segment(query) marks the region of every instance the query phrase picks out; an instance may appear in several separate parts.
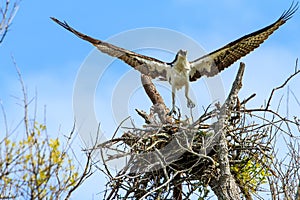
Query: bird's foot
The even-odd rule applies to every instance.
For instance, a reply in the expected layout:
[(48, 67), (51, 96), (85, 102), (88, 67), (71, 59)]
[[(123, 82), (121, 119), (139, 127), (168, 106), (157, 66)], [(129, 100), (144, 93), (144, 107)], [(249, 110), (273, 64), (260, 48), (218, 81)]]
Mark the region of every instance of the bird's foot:
[(195, 106), (195, 105), (192, 100), (188, 99), (187, 102), (187, 107), (190, 108), (194, 108)]
[(169, 113), (168, 114), (170, 117), (174, 112), (175, 116), (177, 112), (176, 111), (174, 107), (173, 107)]

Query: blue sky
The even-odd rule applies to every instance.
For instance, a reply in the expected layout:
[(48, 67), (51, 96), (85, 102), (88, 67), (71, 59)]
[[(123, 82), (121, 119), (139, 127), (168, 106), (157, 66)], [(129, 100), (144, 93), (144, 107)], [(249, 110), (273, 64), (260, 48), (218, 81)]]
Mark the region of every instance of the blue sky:
[[(93, 49), (91, 45), (75, 37), (51, 21), (50, 16), (66, 21), (75, 28), (82, 32), (97, 38), (105, 40), (115, 35), (128, 30), (147, 27), (157, 27), (170, 29), (184, 34), (195, 40), (208, 52), (216, 49), (242, 36), (265, 26), (277, 20), (284, 10), (288, 9), (292, 1), (263, 1), (259, 0), (245, 1), (230, 0), (210, 1), (183, 0), (165, 1), (95, 1), (73, 1), (69, 0), (61, 1), (35, 1), (23, 0), (9, 32), (0, 47), (0, 99), (7, 112), (10, 127), (14, 127), (22, 116), (22, 111), (18, 105), (19, 101), (12, 96), (21, 97), (21, 90), (11, 56), (13, 56), (20, 69), (30, 95), (33, 96), (36, 89), (38, 96), (38, 105), (41, 120), (43, 105), (47, 106), (47, 123), (51, 133), (68, 133), (73, 125), (73, 117), (72, 98), (75, 80), (79, 69), (85, 59)], [(263, 104), (272, 88), (279, 85), (293, 72), (296, 58), (300, 56), (300, 10), (295, 16), (277, 31), (258, 49), (241, 60), (246, 63), (246, 69), (243, 88), (240, 95), (242, 99), (256, 92), (257, 96), (249, 105), (258, 106)], [(86, 199), (92, 199), (93, 194), (97, 198), (96, 193), (103, 188), (104, 180), (94, 178), (90, 183), (99, 185), (90, 189), (88, 181), (74, 199), (80, 199), (81, 194)], [(222, 73), (221, 77), (227, 93), (239, 64), (235, 63), (232, 67)], [(289, 87), (296, 95), (300, 93), (298, 76), (290, 82)], [(292, 97), (290, 100), (295, 109), (289, 111), (291, 115), (299, 113), (299, 106)], [(131, 68), (120, 62), (116, 63), (129, 70)], [(119, 71), (110, 70), (110, 77)], [(103, 127), (105, 132), (109, 132), (109, 125)], [(285, 94), (287, 90), (283, 90), (277, 97)], [(4, 126), (2, 120), (0, 116), (0, 127)]]

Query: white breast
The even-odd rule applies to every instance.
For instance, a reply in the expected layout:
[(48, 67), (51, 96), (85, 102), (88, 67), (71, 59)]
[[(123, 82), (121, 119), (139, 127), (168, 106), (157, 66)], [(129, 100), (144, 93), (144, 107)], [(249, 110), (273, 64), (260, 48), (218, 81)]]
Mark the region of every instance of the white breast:
[(179, 62), (175, 63), (173, 67), (169, 70), (168, 75), (168, 80), (170, 84), (178, 90), (180, 89), (187, 84), (188, 84), (189, 80), (189, 77), (190, 67), (188, 62), (182, 62), (178, 63)]

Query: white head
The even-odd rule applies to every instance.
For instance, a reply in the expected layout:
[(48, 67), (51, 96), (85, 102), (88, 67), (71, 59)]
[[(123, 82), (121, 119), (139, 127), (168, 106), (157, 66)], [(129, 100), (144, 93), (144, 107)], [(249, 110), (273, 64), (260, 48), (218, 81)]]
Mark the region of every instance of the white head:
[(187, 50), (184, 50), (180, 49), (177, 54), (178, 58), (186, 58), (187, 54)]

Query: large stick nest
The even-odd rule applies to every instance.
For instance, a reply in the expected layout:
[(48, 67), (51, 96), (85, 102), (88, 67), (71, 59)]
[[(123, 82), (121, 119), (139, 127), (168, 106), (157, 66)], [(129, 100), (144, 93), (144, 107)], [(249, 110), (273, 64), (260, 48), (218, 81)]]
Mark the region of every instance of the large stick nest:
[[(276, 116), (269, 108), (251, 110), (246, 108), (246, 103), (256, 95), (254, 94), (241, 102), (237, 96), (238, 91), (241, 87), (241, 80), (244, 69), (240, 69), (235, 82), (232, 87), (232, 91), (224, 105), (217, 104), (208, 107), (200, 117), (194, 121), (188, 118), (182, 119), (180, 114), (171, 117), (167, 115), (169, 111), (149, 77), (142, 75), (142, 82), (145, 90), (153, 104), (149, 114), (143, 111), (137, 110), (138, 114), (145, 119), (145, 125), (141, 128), (128, 128), (120, 137), (114, 138), (97, 146), (101, 149), (101, 156), (107, 150), (116, 152), (102, 159), (105, 167), (104, 171), (110, 179), (108, 185), (111, 191), (105, 195), (107, 199), (136, 199), (145, 198), (152, 199), (169, 198), (177, 195), (187, 199), (196, 190), (203, 196), (207, 195), (205, 188), (209, 185), (213, 187), (212, 179), (217, 180), (220, 175), (220, 161), (217, 153), (220, 140), (219, 131), (216, 127), (225, 113), (226, 117), (222, 129), (225, 134), (227, 142), (230, 170), (235, 177), (236, 181), (245, 197), (249, 197), (249, 193), (257, 189), (264, 179), (261, 175), (262, 171), (267, 174), (276, 174), (268, 167), (268, 163), (272, 162), (271, 152), (272, 148), (270, 129), (281, 120), (279, 115), (278, 122), (274, 116), (270, 121), (261, 118), (262, 123), (255, 123), (251, 118), (256, 117), (255, 112), (269, 112)], [(126, 157), (125, 166), (113, 176), (108, 166), (109, 161)], [(250, 164), (258, 167), (253, 171), (252, 178), (257, 178), (256, 184), (246, 179), (239, 173)], [(184, 193), (181, 186), (185, 187)]]

